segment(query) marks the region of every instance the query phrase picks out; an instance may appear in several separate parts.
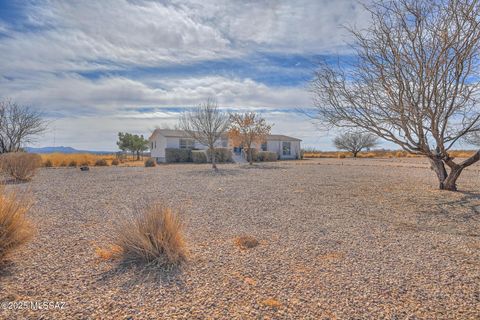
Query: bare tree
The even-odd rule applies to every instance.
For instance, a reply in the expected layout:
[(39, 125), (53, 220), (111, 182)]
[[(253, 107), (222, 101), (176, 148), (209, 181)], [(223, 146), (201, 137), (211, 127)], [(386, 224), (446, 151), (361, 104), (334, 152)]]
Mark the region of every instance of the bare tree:
[[(384, 0), (367, 7), (373, 20), (367, 30), (350, 30), (355, 40), (352, 46), (356, 53), (355, 59), (347, 66), (322, 63), (315, 75), (312, 87), (316, 109), (315, 117), (324, 125), (363, 129), (398, 145), (408, 152), (427, 156), (438, 178), (440, 189), (456, 190), (456, 181), (463, 169), (480, 160), (480, 150), (464, 161), (457, 162), (449, 155), (449, 151), (460, 138), (480, 130), (480, 114), (477, 102), (479, 92), (480, 0), (402, 0), (392, 1)], [(448, 173), (445, 165), (451, 169)]]
[(334, 140), (334, 144), (337, 149), (344, 150), (348, 151), (352, 153), (354, 158), (356, 158), (358, 153), (362, 150), (366, 148), (370, 148), (374, 147), (378, 144), (377, 141), (377, 137), (374, 135), (369, 133), (355, 132), (348, 132), (337, 136)]
[(206, 103), (200, 104), (197, 108), (192, 111), (187, 111), (181, 115), (179, 127), (186, 132), (189, 137), (208, 147), (210, 154), (210, 159), (212, 164), (212, 168), (216, 171), (218, 170), (215, 161), (215, 145), (224, 133), (225, 134), (229, 126), (229, 117), (227, 113), (220, 111), (215, 100), (209, 98)]
[(19, 105), (9, 100), (0, 101), (0, 153), (15, 152), (19, 151), (23, 145), (33, 142), (36, 136), (44, 132), (47, 128), (47, 123), (42, 117), (40, 113), (24, 106)]
[(268, 134), (270, 134), (271, 126), (266, 123), (265, 119), (261, 118), (258, 114), (251, 112), (250, 113), (240, 114), (233, 114), (230, 116), (231, 126), (230, 125), (229, 135), (235, 143), (240, 144), (247, 150), (248, 158), (250, 165), (253, 163), (252, 151), (253, 151), (252, 145), (264, 142)]

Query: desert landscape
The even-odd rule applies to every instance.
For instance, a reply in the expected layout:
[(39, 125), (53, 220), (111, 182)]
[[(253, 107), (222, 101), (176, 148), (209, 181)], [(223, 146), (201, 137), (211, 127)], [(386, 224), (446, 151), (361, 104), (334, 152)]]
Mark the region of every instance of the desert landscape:
[[(0, 317), (7, 319), (65, 319), (69, 318), (164, 319), (180, 318), (239, 319), (417, 319), (478, 319), (480, 315), (480, 221), (479, 166), (468, 167), (459, 180), (461, 192), (440, 191), (427, 162), (421, 158), (383, 159), (348, 159), (317, 159), (253, 164), (223, 164), (216, 173), (206, 164), (171, 164), (152, 167), (92, 167), (87, 173), (74, 168), (42, 168), (30, 182), (6, 185), (7, 192), (15, 189), (31, 196), (35, 202), (28, 215), (35, 228), (35, 235), (31, 241), (15, 251), (2, 271), (0, 285), (1, 301), (44, 301), (63, 302), (62, 308), (46, 310), (0, 310)], [(136, 264), (126, 264), (104, 252), (111, 246), (118, 221), (153, 203), (160, 203), (176, 210), (183, 221), (188, 260), (176, 267), (160, 269)], [(259, 242), (251, 247), (238, 247), (238, 238), (242, 236), (252, 237)]]

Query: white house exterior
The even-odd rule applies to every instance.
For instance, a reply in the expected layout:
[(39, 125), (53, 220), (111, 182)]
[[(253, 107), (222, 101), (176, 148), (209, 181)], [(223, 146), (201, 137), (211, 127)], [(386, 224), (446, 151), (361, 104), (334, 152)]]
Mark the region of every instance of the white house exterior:
[[(151, 157), (155, 158), (157, 162), (165, 162), (165, 148), (172, 148), (206, 150), (208, 147), (188, 137), (188, 135), (183, 130), (160, 129), (156, 129), (149, 138), (151, 153)], [(296, 159), (300, 158), (300, 152), (301, 148), (300, 144), (301, 140), (299, 139), (283, 135), (269, 135), (266, 139), (266, 143), (256, 146), (257, 150), (273, 152), (277, 153), (280, 159)], [(221, 148), (230, 148), (235, 153), (241, 153), (243, 148), (235, 146), (225, 133), (217, 143), (216, 147)]]

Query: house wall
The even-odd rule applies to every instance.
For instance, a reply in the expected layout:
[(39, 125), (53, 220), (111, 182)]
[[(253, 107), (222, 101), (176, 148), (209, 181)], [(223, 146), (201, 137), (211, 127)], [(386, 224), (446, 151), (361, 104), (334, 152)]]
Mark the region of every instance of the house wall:
[[(158, 134), (153, 138), (151, 139), (150, 144), (150, 148), (153, 141), (153, 148), (151, 148), (151, 153), (151, 157), (155, 158), (157, 162), (165, 162), (165, 148), (180, 148), (180, 139), (184, 139), (177, 137), (166, 137)], [(194, 148), (200, 150), (206, 150), (208, 147), (196, 141), (195, 140)], [(226, 140), (221, 139), (216, 143), (216, 147), (223, 147), (226, 145), (228, 146), (228, 143), (226, 144)], [(154, 146), (156, 142), (156, 147)]]
[(300, 141), (287, 141), (285, 142), (290, 142), (291, 146), (291, 155), (287, 156), (288, 155), (283, 155), (283, 141), (275, 140), (271, 140), (267, 141), (267, 151), (274, 152), (276, 152), (280, 157), (280, 159), (293, 159), (300, 158)]

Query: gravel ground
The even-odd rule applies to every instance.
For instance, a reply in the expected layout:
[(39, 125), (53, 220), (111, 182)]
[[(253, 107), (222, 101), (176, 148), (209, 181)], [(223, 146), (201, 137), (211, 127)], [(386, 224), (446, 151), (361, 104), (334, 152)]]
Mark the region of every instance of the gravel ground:
[[(92, 168), (90, 172), (81, 172), (77, 169), (42, 169), (31, 183), (6, 187), (27, 190), (36, 201), (30, 215), (37, 228), (34, 239), (15, 253), (0, 275), (0, 301), (54, 301), (66, 303), (63, 309), (43, 310), (0, 310), (0, 318), (89, 319), (203, 319), (419, 319), (480, 319), (480, 165), (465, 170), (459, 181), (460, 193), (436, 191), (436, 179), (424, 161), (417, 159), (320, 159), (258, 165), (253, 168), (243, 165), (223, 165), (219, 174), (212, 173), (207, 165), (164, 165), (153, 168)], [(110, 240), (117, 220), (155, 200), (182, 210), (191, 256), (189, 263), (177, 270), (163, 271), (123, 266), (114, 261), (102, 261), (95, 255), (95, 246), (106, 246)], [(246, 250), (236, 248), (232, 240), (239, 235), (252, 235), (260, 241), (260, 246)]]

